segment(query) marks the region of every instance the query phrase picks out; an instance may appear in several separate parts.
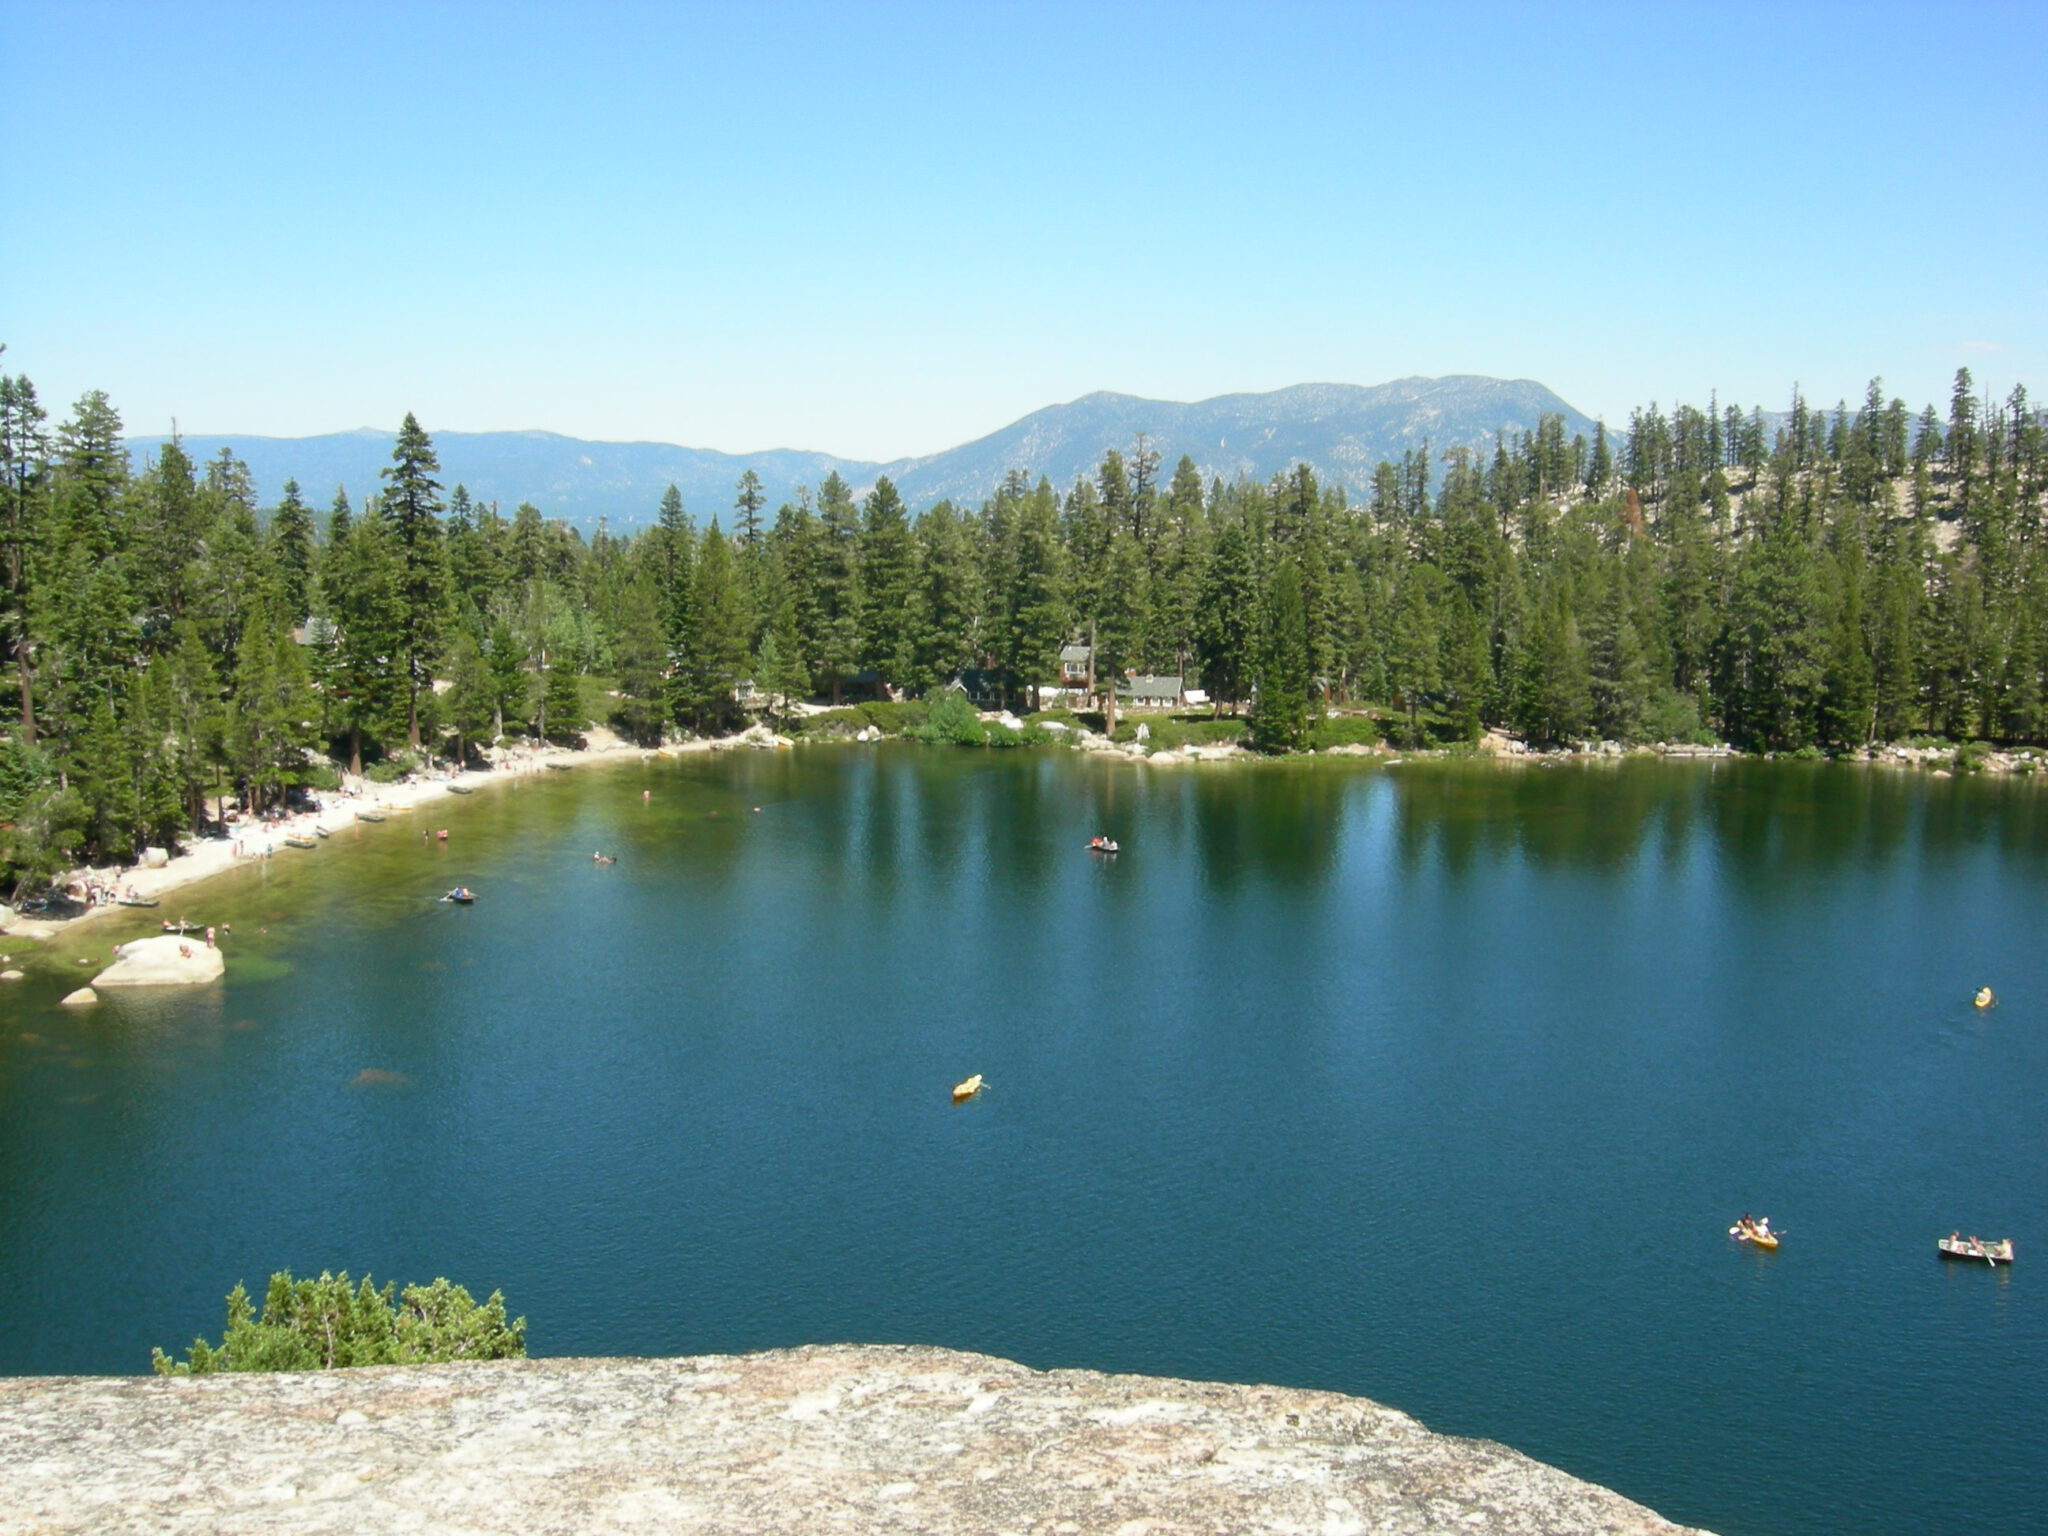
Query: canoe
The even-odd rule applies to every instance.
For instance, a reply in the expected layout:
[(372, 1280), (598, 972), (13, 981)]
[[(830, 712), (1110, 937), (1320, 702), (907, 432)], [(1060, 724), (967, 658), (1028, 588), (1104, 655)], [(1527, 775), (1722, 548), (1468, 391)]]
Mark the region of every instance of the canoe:
[(551, 771), (568, 771), (575, 766), (571, 763), (550, 761), (543, 765)]
[(447, 786), (450, 794), (467, 795), (473, 793), (473, 786), (456, 783), (452, 783)]
[(284, 844), (288, 847), (300, 849), (312, 849), (318, 846), (314, 838), (298, 835), (291, 835), (283, 838)]
[(357, 810), (356, 819), (363, 822), (380, 823), (386, 819), (383, 811), (373, 810)]
[(1989, 1241), (1953, 1238), (1938, 1240), (1938, 1249), (1942, 1257), (1963, 1260), (1985, 1262), (1995, 1267), (2000, 1262), (2013, 1263), (2014, 1247), (2012, 1239)]
[(983, 1076), (977, 1073), (956, 1085), (952, 1090), (952, 1099), (954, 1103), (961, 1103), (976, 1096), (985, 1086)]
[(322, 840), (326, 840), (331, 837), (331, 833), (329, 829), (324, 826), (317, 826), (314, 828), (316, 837)]
[(144, 896), (124, 896), (116, 898), (116, 904), (125, 907), (156, 907), (159, 903), (159, 898)]

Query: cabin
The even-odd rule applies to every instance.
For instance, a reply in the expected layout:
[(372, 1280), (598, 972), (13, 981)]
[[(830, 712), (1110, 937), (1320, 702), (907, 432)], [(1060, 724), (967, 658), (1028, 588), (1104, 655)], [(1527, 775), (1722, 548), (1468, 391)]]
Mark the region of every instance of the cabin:
[(962, 693), (977, 709), (996, 709), (1002, 707), (1002, 694), (999, 675), (992, 670), (973, 668), (959, 671), (942, 687)]
[(1170, 709), (1182, 707), (1187, 700), (1183, 677), (1175, 675), (1135, 675), (1117, 682), (1116, 693), (1119, 707), (1141, 709)]
[(864, 668), (839, 680), (839, 697), (841, 703), (868, 701), (887, 702), (900, 700), (902, 692), (891, 686), (874, 668)]
[(1087, 686), (1091, 675), (1093, 662), (1093, 647), (1079, 641), (1067, 643), (1059, 652), (1060, 684), (1065, 689), (1082, 689)]

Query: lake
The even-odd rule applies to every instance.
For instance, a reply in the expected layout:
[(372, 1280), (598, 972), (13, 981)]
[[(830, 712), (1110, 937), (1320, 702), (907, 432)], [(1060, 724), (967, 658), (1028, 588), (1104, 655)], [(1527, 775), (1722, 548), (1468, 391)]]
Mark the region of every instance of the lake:
[[(2048, 942), (2048, 786), (1794, 763), (1301, 763), (1152, 771), (1051, 750), (998, 753), (886, 745), (730, 754), (576, 770), (443, 802), (169, 897), (156, 914), (232, 924), (225, 985), (59, 1010), (83, 935), (0, 1002), (0, 1372), (127, 1372), (222, 1325), (222, 1293), (285, 1267), (502, 1287), (540, 1354), (688, 1354), (839, 1340), (928, 1342), (1052, 1365), (1325, 1387), (1387, 1401), (1440, 1430), (1498, 1440), (1720, 1533), (1920, 1532), (1967, 1508), (2007, 1528), (2048, 1528)], [(2013, 1270), (1941, 1263), (1933, 1242), (1953, 1229), (2018, 1240)], [(1746, 1210), (1787, 1231), (1776, 1255), (1730, 1242), (1725, 1229)], [(977, 1071), (991, 1087), (955, 1108), (948, 1087)], [(458, 880), (480, 893), (471, 909), (433, 900)], [(92, 929), (93, 954), (142, 923)], [(1114, 859), (1084, 849), (1098, 830), (1122, 840)]]

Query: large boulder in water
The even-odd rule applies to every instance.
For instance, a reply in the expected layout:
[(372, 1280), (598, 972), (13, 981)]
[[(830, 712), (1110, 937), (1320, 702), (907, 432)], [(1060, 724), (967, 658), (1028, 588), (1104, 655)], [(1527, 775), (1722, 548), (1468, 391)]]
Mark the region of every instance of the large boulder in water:
[(136, 940), (117, 947), (115, 963), (92, 979), (92, 987), (202, 985), (219, 979), (224, 973), (224, 959), (220, 950), (196, 936), (168, 934)]

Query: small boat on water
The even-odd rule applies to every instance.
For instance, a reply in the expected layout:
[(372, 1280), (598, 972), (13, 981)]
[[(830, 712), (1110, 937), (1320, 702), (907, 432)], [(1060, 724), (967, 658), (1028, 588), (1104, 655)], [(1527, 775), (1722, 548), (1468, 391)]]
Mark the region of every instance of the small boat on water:
[(951, 1092), (952, 1100), (955, 1104), (964, 1102), (978, 1095), (986, 1085), (983, 1076), (977, 1073), (954, 1086)]
[(1952, 1233), (1950, 1237), (1938, 1240), (1938, 1250), (1943, 1258), (1985, 1262), (1994, 1268), (2000, 1263), (2012, 1264), (2014, 1256), (2013, 1239), (1987, 1241)]
[(318, 846), (315, 838), (294, 834), (283, 838), (284, 844), (288, 847), (300, 849), (312, 849)]
[(355, 814), (358, 821), (374, 823), (382, 823), (385, 819), (385, 813), (379, 810), (371, 809), (360, 809)]
[(1730, 1236), (1741, 1242), (1746, 1242), (1766, 1251), (1775, 1251), (1779, 1245), (1781, 1234), (1769, 1229), (1768, 1218), (1752, 1219), (1746, 1215), (1728, 1230)]
[(458, 904), (470, 904), (474, 902), (474, 894), (467, 886), (459, 886), (452, 889), (439, 899), (443, 902)]
[(323, 825), (316, 825), (314, 831), (317, 838), (321, 840), (326, 840), (331, 837), (331, 833), (329, 829)]
[(1088, 847), (1090, 851), (1109, 854), (1114, 854), (1120, 851), (1119, 844), (1114, 840), (1106, 836), (1097, 835), (1089, 840)]
[(1977, 991), (1973, 998), (1974, 1006), (1981, 1010), (1995, 1006), (1995, 998), (1991, 988), (1984, 986)]
[(136, 895), (125, 895), (116, 898), (116, 904), (125, 907), (156, 907), (159, 903), (159, 899), (155, 897)]
[(167, 920), (161, 924), (162, 930), (167, 933), (183, 935), (201, 932), (204, 925), (181, 919), (175, 923)]

